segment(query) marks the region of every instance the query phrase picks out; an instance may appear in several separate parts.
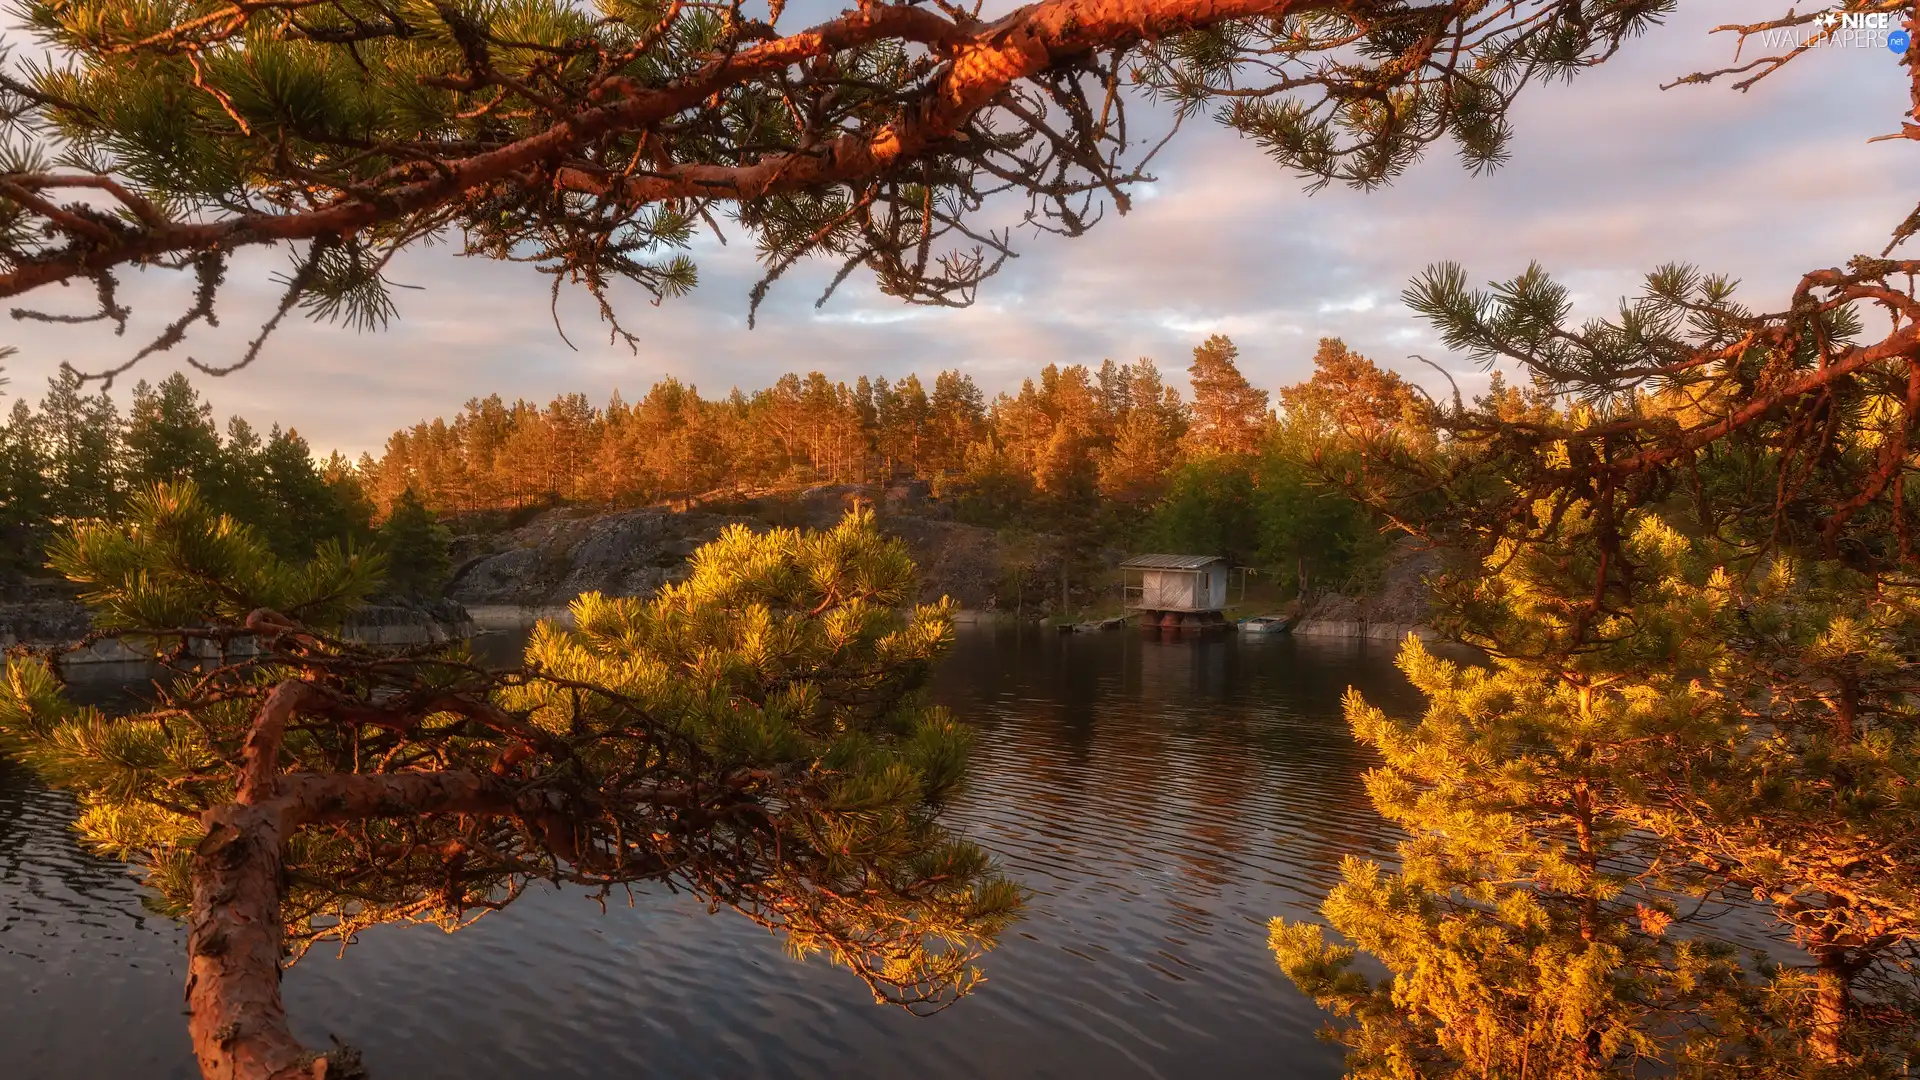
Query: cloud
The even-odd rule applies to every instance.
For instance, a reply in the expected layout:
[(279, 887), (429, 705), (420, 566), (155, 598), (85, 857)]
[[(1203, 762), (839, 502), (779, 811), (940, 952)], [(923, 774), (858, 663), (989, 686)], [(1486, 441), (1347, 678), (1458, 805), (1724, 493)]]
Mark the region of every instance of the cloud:
[[(1429, 385), (1438, 378), (1412, 354), (1473, 377), (1398, 300), (1406, 281), (1435, 260), (1457, 260), (1477, 279), (1507, 278), (1537, 259), (1571, 288), (1584, 314), (1605, 314), (1660, 262), (1685, 261), (1742, 278), (1749, 303), (1775, 307), (1802, 272), (1882, 247), (1887, 230), (1911, 209), (1913, 196), (1896, 183), (1912, 144), (1865, 141), (1897, 126), (1906, 98), (1905, 71), (1883, 50), (1817, 50), (1743, 95), (1720, 85), (1660, 91), (1661, 82), (1732, 59), (1732, 42), (1710, 28), (1748, 14), (1749, 2), (1717, 0), (1694, 5), (1573, 84), (1531, 87), (1516, 110), (1512, 163), (1488, 176), (1469, 176), (1443, 144), (1389, 189), (1367, 194), (1332, 188), (1311, 196), (1251, 144), (1212, 124), (1196, 123), (1174, 141), (1124, 219), (1113, 214), (1082, 239), (1020, 235), (1019, 251), (970, 309), (905, 308), (856, 274), (819, 310), (814, 306), (835, 268), (815, 263), (788, 272), (747, 330), (747, 292), (763, 270), (751, 242), (699, 242), (701, 284), (693, 295), (650, 309), (645, 296), (622, 292), (623, 321), (641, 336), (637, 351), (609, 341), (587, 299), (564, 291), (556, 312), (575, 349), (556, 333), (545, 279), (526, 268), (453, 257), (445, 245), (397, 259), (394, 277), (424, 288), (400, 293), (401, 320), (378, 335), (309, 324), (285, 327), (258, 364), (225, 379), (199, 381), (218, 410), (296, 426), (319, 448), (377, 449), (391, 430), (491, 392), (543, 401), (574, 390), (602, 400), (616, 386), (631, 398), (669, 374), (714, 393), (762, 387), (785, 371), (820, 370), (837, 379), (961, 367), (990, 391), (1012, 388), (1043, 365), (1153, 356), (1179, 382), (1191, 348), (1211, 332), (1234, 336), (1250, 378), (1269, 389), (1305, 376), (1316, 339), (1330, 334)], [(11, 391), (33, 395), (62, 358), (94, 370), (117, 362), (180, 309), (185, 290), (144, 284), (130, 293), (150, 320), (123, 338), (15, 323)], [(284, 255), (241, 259), (218, 329), (191, 337), (192, 354), (209, 363), (231, 362), (272, 307)], [(158, 356), (134, 374), (162, 378), (175, 361)], [(32, 302), (84, 307), (86, 289)]]

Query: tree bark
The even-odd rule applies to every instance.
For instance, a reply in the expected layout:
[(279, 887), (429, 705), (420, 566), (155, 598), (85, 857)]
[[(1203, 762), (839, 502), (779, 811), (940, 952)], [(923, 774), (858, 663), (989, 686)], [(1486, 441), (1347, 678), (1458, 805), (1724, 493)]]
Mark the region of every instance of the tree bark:
[(278, 757), (285, 726), (294, 713), (322, 701), (318, 690), (298, 680), (287, 680), (269, 693), (245, 745), (236, 802), (208, 810), (203, 819), (208, 831), (193, 855), (186, 995), (190, 1012), (189, 1033), (205, 1080), (319, 1080), (338, 1075), (327, 1058), (306, 1050), (291, 1033), (280, 992), (284, 931), (281, 912), (284, 843), (300, 825), (357, 820), (397, 814), (514, 812), (513, 795), (498, 778), (470, 772), (367, 774), (278, 774)]
[[(1016, 83), (1069, 59), (1237, 19), (1286, 16), (1336, 7), (1334, 0), (1041, 0), (991, 22), (957, 23), (923, 7), (880, 5), (849, 12), (800, 33), (734, 50), (665, 87), (650, 87), (625, 78), (608, 79), (552, 127), (493, 150), (446, 162), (428, 178), (385, 188), (377, 199), (346, 197), (307, 212), (238, 214), (214, 221), (172, 221), (150, 211), (142, 226), (102, 234), (87, 220), (73, 224), (87, 239), (59, 257), (24, 263), (0, 274), (0, 296), (9, 296), (114, 266), (153, 261), (170, 254), (346, 236), (398, 219), (464, 202), (475, 193), (540, 171), (554, 189), (648, 204), (674, 198), (747, 200), (880, 176), (937, 151), (978, 112)], [(581, 147), (613, 133), (643, 131), (671, 120), (735, 85), (767, 77), (813, 59), (885, 40), (925, 47), (948, 60), (944, 69), (895, 121), (873, 131), (843, 134), (815, 148), (762, 155), (752, 162), (674, 162), (644, 177), (608, 176), (566, 164)], [(28, 173), (9, 178), (20, 196), (37, 200), (78, 188), (102, 189), (105, 178), (85, 173)]]
[(190, 1034), (203, 1076), (209, 1080), (289, 1080), (296, 1077), (327, 1077), (327, 1062), (306, 1052), (290, 1032), (280, 993), (282, 938), (279, 886), (284, 823), (273, 809), (232, 804), (208, 812), (208, 833), (193, 857), (187, 993)]
[(1816, 989), (1813, 1014), (1813, 1028), (1809, 1040), (1809, 1050), (1816, 1059), (1831, 1066), (1846, 1062), (1844, 1043), (1852, 1003), (1851, 982), (1853, 972), (1842, 950), (1823, 950), (1816, 954), (1815, 985)]
[(187, 994), (190, 1014), (189, 1031), (206, 1080), (286, 1080), (330, 1077), (327, 1061), (308, 1052), (290, 1032), (280, 992), (284, 930), (280, 911), (284, 844), (298, 826), (409, 813), (513, 813), (512, 794), (496, 779), (471, 772), (380, 774), (293, 774), (279, 778), (285, 793), (261, 804), (235, 803), (209, 810), (204, 819), (209, 831), (193, 856)]

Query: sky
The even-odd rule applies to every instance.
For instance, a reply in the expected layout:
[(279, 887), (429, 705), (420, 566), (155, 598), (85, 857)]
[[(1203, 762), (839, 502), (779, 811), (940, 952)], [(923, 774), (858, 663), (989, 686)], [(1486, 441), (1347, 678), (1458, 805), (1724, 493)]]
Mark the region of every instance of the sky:
[[(630, 401), (670, 374), (711, 395), (766, 386), (783, 372), (820, 370), (836, 380), (961, 368), (993, 395), (1048, 365), (1153, 358), (1181, 389), (1192, 348), (1212, 332), (1232, 336), (1248, 378), (1268, 391), (1307, 377), (1318, 338), (1337, 335), (1358, 351), (1429, 386), (1438, 379), (1414, 354), (1452, 371), (1469, 391), (1486, 377), (1447, 349), (1398, 299), (1408, 280), (1437, 260), (1459, 261), (1475, 280), (1506, 279), (1536, 260), (1572, 289), (1577, 314), (1606, 315), (1657, 265), (1678, 260), (1737, 277), (1749, 305), (1777, 310), (1802, 272), (1878, 251), (1917, 198), (1894, 181), (1920, 150), (1912, 141), (1866, 142), (1898, 127), (1908, 100), (1905, 72), (1885, 48), (1818, 48), (1744, 94), (1720, 84), (1660, 91), (1661, 82), (1733, 59), (1733, 39), (1712, 26), (1776, 13), (1750, 0), (1683, 0), (1679, 14), (1572, 84), (1531, 87), (1516, 110), (1512, 162), (1489, 176), (1471, 176), (1443, 143), (1391, 187), (1366, 194), (1332, 187), (1311, 195), (1249, 142), (1209, 122), (1190, 125), (1152, 167), (1158, 181), (1083, 237), (1019, 236), (1019, 253), (965, 310), (912, 307), (882, 295), (857, 275), (820, 310), (813, 305), (833, 267), (817, 264), (788, 273), (747, 329), (748, 291), (761, 272), (748, 237), (695, 245), (702, 283), (692, 294), (655, 307), (638, 288), (615, 292), (624, 323), (642, 338), (637, 352), (610, 342), (584, 297), (568, 296), (559, 311), (576, 351), (561, 340), (548, 307), (548, 279), (531, 268), (456, 257), (449, 245), (407, 254), (393, 263), (400, 319), (372, 334), (317, 323), (285, 323), (253, 366), (225, 378), (194, 377), (217, 412), (297, 428), (319, 452), (378, 450), (390, 432), (492, 392), (543, 402), (575, 390), (601, 402), (617, 387)], [(136, 283), (136, 321), (123, 339), (91, 329), (0, 322), (0, 341), (19, 345), (0, 393), (37, 398), (62, 360), (88, 371), (118, 364), (184, 306), (184, 284)], [(191, 355), (208, 364), (232, 363), (273, 307), (283, 256), (241, 259), (219, 306), (223, 325), (140, 365), (115, 387), (123, 402), (134, 379), (161, 380)], [(79, 310), (88, 297), (36, 292), (25, 303)]]

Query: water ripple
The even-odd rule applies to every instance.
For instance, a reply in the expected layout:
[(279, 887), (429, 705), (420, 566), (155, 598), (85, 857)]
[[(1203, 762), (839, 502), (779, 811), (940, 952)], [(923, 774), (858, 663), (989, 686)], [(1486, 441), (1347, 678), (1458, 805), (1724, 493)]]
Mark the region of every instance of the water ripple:
[[(855, 981), (823, 964), (791, 962), (776, 939), (741, 919), (711, 916), (680, 898), (650, 893), (605, 914), (578, 893), (545, 890), (455, 936), (418, 928), (376, 929), (342, 957), (314, 954), (289, 972), (285, 990), (302, 1037), (322, 1045), (331, 1035), (362, 1048), (378, 1077), (908, 1078), (1330, 1078), (1340, 1075), (1337, 1054), (1312, 1036), (1323, 1018), (1286, 983), (1264, 948), (1268, 918), (1310, 915), (1345, 854), (1382, 854), (1391, 845), (1358, 779), (1367, 763), (1339, 720), (1339, 697), (1350, 683), (1400, 708), (1409, 694), (1381, 647), (1280, 639), (1166, 643), (1125, 633), (1066, 638), (1029, 632), (965, 632), (940, 673), (934, 696), (978, 728), (974, 774), (953, 818), (1033, 892), (1029, 915), (985, 962), (989, 980), (973, 998), (929, 1020), (872, 1006)], [(0, 771), (0, 1027), (8, 1077), (192, 1077), (181, 1009), (182, 931), (147, 914), (121, 868), (77, 851), (66, 829), (71, 804), (13, 771)]]

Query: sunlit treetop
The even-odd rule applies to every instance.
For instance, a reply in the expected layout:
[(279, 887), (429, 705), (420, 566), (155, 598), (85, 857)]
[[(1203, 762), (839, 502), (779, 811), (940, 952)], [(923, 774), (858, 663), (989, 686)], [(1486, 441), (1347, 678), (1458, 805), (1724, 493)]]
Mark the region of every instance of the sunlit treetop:
[(688, 246), (697, 231), (750, 236), (766, 269), (751, 302), (796, 261), (820, 256), (837, 265), (831, 289), (864, 266), (883, 292), (918, 303), (966, 305), (1027, 229), (1076, 235), (1127, 201), (1172, 125), (1206, 115), (1243, 133), (1310, 185), (1387, 183), (1445, 136), (1475, 171), (1505, 159), (1511, 105), (1525, 85), (1599, 64), (1673, 8), (1673, 0), (1449, 0), (1043, 0), (992, 19), (949, 3), (867, 3), (797, 31), (782, 6), (669, 0), (462, 2), (335, 0), (151, 3), (128, 0), (19, 0), (0, 104), (7, 120), (0, 160), (0, 295), (18, 296), (53, 283), (91, 280), (98, 306), (67, 302), (15, 317), (126, 324), (118, 287), (131, 268), (184, 272), (197, 284), (187, 309), (139, 354), (170, 348), (208, 320), (234, 252), (269, 244), (289, 251), (282, 298), (260, 337), (292, 313), (377, 327), (396, 312), (381, 272), (397, 252), (433, 236), (459, 236), (467, 253), (531, 263), (561, 286), (584, 286), (618, 335), (625, 281), (658, 301), (695, 286)]

